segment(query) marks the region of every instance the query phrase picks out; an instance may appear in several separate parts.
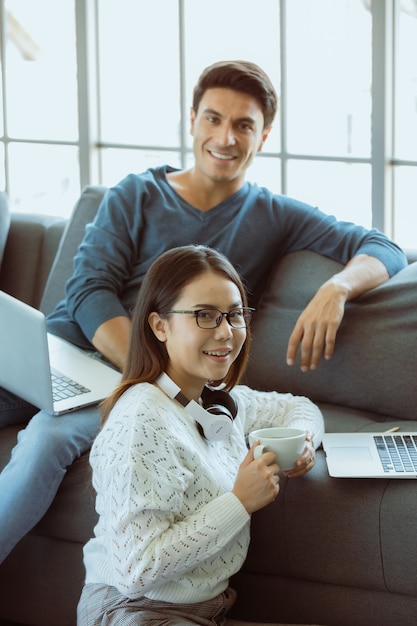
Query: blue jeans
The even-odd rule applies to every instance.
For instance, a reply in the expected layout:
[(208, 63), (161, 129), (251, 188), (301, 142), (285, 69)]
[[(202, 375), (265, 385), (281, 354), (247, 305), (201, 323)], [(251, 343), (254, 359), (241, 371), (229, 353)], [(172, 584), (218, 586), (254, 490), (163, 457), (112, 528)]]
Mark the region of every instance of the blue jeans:
[[(18, 440), (8, 463), (0, 474), (0, 564), (21, 538), (33, 528), (46, 512), (53, 500), (68, 467), (84, 452), (89, 449), (100, 428), (100, 413), (97, 406), (82, 409), (59, 416), (54, 416), (45, 411), (38, 411), (18, 434)], [(0, 388), (0, 428), (12, 424), (22, 423), (36, 409)]]

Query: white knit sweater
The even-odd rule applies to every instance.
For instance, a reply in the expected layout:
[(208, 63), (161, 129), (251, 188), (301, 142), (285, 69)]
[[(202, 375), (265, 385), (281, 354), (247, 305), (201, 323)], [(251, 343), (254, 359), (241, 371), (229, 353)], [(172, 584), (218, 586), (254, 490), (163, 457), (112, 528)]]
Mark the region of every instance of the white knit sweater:
[(308, 399), (285, 394), (258, 392), (243, 386), (234, 387), (233, 394), (239, 405), (231, 436), (219, 442), (208, 441), (200, 435), (193, 420), (181, 406), (151, 384), (143, 383), (129, 389), (116, 404), (92, 448), (90, 460), (93, 470), (93, 483), (97, 492), (96, 507), (99, 517), (94, 536), (84, 547), (86, 583), (100, 583), (116, 587), (124, 596), (134, 599), (142, 596), (167, 602), (182, 603), (203, 602), (226, 590), (230, 576), (240, 569), (246, 557), (249, 541), (250, 516), (237, 497), (231, 493), (239, 466), (247, 452), (246, 436), (252, 429), (274, 425), (290, 425), (315, 433), (315, 446), (319, 445), (323, 431), (323, 421), (320, 411)]

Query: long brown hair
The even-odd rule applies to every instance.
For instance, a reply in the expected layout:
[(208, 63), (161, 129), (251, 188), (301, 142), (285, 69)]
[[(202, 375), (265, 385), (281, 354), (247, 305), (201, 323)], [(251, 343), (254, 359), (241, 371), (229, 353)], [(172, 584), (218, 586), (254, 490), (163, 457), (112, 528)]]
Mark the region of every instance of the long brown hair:
[[(218, 273), (230, 280), (238, 287), (243, 306), (247, 306), (247, 296), (240, 276), (225, 256), (216, 250), (200, 245), (188, 245), (169, 250), (156, 259), (148, 270), (138, 294), (133, 313), (128, 355), (121, 382), (112, 395), (102, 403), (103, 423), (107, 418), (109, 413), (120, 396), (131, 386), (143, 382), (154, 382), (167, 367), (168, 357), (165, 345), (158, 340), (150, 326), (148, 320), (150, 313), (157, 312), (162, 317), (170, 317), (168, 312), (179, 298), (184, 287), (202, 274), (209, 271)], [(231, 366), (223, 381), (225, 389), (229, 390), (238, 383), (245, 369), (249, 352), (250, 332), (248, 327), (246, 339), (238, 356)]]

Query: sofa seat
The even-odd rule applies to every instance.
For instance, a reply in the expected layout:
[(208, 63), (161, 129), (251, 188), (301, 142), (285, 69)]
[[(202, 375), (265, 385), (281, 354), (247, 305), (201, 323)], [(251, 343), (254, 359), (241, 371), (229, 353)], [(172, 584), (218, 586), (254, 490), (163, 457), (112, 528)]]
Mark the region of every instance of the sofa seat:
[[(330, 479), (323, 450), (318, 450), (316, 467), (303, 478), (290, 480), (282, 476), (277, 501), (252, 516), (251, 545), (243, 569), (231, 580), (239, 595), (231, 617), (242, 620), (335, 626), (415, 626), (417, 622), (417, 482), (413, 480), (378, 479)], [(301, 373), (298, 367), (288, 368), (285, 362), (287, 338), (299, 314), (320, 284), (341, 267), (337, 264), (307, 251), (284, 257), (270, 272), (253, 324), (253, 339), (249, 364), (244, 382), (258, 389), (269, 389), (309, 396), (322, 408), (327, 432), (382, 431), (397, 425), (402, 430), (417, 430), (416, 340), (417, 332), (417, 251), (409, 251), (410, 265), (391, 280), (348, 305), (332, 361), (322, 362), (316, 372)], [(84, 578), (82, 547), (93, 531), (96, 518), (87, 453), (70, 467), (53, 503), (39, 524), (20, 542), (0, 567), (0, 625), (53, 626), (76, 626), (76, 607)], [(63, 294), (65, 279), (72, 271), (72, 258), (86, 223), (93, 218), (105, 188), (87, 188), (78, 202), (70, 223), (39, 216), (12, 218), (0, 274), (0, 287), (47, 312)], [(0, 468), (7, 464), (19, 427), (9, 427), (0, 431)]]
[[(244, 569), (231, 581), (239, 595), (239, 601), (232, 613), (232, 617), (253, 621), (271, 620), (271, 613), (281, 622), (315, 623), (342, 626), (411, 625), (410, 610), (417, 616), (417, 543), (414, 536), (417, 525), (417, 484), (414, 480), (329, 479), (324, 453), (319, 450), (315, 467), (305, 478), (289, 480), (282, 476), (279, 496), (274, 503), (252, 516), (252, 540)], [(49, 511), (28, 536), (23, 539), (1, 566), (0, 616), (24, 624), (39, 626), (75, 626), (75, 609), (83, 582), (82, 547), (91, 535), (97, 518), (94, 507), (94, 496), (89, 479), (88, 453), (71, 466)], [(20, 427), (7, 427), (2, 434), (0, 469), (5, 465)], [(25, 592), (25, 602), (16, 603), (16, 580)], [(33, 614), (32, 605), (37, 605), (41, 597), (43, 610)], [(341, 608), (350, 606), (349, 612), (341, 619)], [(359, 413), (356, 418), (369, 421), (369, 415)], [(332, 413), (332, 407), (323, 407), (325, 416)], [(253, 598), (262, 598), (262, 602), (254, 602)]]

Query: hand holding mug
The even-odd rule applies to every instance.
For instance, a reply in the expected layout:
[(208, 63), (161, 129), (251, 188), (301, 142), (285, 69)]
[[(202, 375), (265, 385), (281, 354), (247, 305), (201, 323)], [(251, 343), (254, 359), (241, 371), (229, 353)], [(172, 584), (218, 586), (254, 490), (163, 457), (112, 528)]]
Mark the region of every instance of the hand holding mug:
[(239, 469), (232, 492), (237, 496), (250, 514), (262, 508), (272, 502), (276, 497), (279, 491), (279, 466), (277, 465), (274, 452), (268, 452), (255, 459), (254, 456), (254, 451), (259, 442), (256, 441), (248, 452)]
[(267, 451), (275, 452), (276, 460), (281, 470), (285, 472), (287, 476), (292, 477), (299, 476), (310, 470), (314, 464), (315, 454), (311, 436), (306, 434), (305, 431), (296, 428), (282, 427), (270, 427), (253, 431), (249, 435), (249, 442), (252, 446), (255, 440), (259, 440), (259, 445), (255, 447), (254, 453), (255, 459)]
[(296, 461), (294, 467), (290, 470), (284, 472), (289, 478), (293, 478), (301, 476), (305, 474), (313, 468), (315, 463), (315, 449), (312, 436), (308, 435), (306, 438), (304, 451), (300, 457)]

